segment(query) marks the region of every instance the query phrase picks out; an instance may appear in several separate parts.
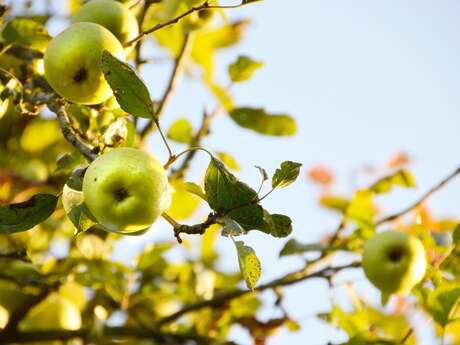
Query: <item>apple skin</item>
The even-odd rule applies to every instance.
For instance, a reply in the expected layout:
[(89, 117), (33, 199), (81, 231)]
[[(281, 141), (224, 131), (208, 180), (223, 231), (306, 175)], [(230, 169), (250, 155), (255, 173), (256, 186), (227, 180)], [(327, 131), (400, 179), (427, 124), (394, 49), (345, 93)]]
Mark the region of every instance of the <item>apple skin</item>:
[(122, 45), (112, 33), (101, 25), (86, 22), (74, 24), (54, 38), (50, 43), (45, 52), (44, 58), (45, 76), (52, 88), (59, 94), (68, 100), (75, 103), (89, 105), (102, 103), (112, 95), (112, 91), (105, 79), (101, 67), (101, 57), (104, 50), (108, 50), (113, 55), (120, 59), (125, 61), (125, 54)]
[(19, 324), (19, 328), (24, 331), (47, 330), (53, 330), (57, 329), (68, 330), (77, 330), (81, 327), (82, 321), (80, 312), (76, 306), (68, 300), (58, 294), (54, 293), (42, 302), (31, 309), (25, 319)]
[[(101, 25), (113, 33), (122, 44), (126, 43), (136, 37), (139, 33), (139, 26), (135, 16), (125, 4), (112, 0), (92, 0), (82, 6), (78, 12), (73, 16), (72, 20), (74, 23), (79, 22), (89, 22)], [(127, 53), (135, 46), (132, 45), (127, 48)]]
[(156, 221), (159, 216), (170, 206), (170, 189), (166, 173), (161, 164), (158, 160), (144, 151), (137, 149), (124, 147), (114, 149), (98, 158), (91, 163), (85, 174), (83, 181), (83, 193), (87, 207), (98, 221), (110, 231), (125, 233), (136, 232), (147, 228)]
[(394, 231), (388, 231), (377, 234), (365, 244), (362, 263), (363, 268), (366, 276), (372, 284), (384, 293), (391, 294), (408, 294), (413, 287), (423, 279), (426, 269), (426, 254), (422, 242), (416, 237), (406, 233)]

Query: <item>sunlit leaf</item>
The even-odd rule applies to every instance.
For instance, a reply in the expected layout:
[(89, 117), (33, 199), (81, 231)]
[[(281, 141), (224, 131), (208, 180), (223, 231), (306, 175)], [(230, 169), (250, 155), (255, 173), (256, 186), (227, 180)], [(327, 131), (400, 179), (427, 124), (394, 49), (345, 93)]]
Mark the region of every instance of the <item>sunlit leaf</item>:
[(2, 32), (2, 35), (6, 42), (7, 43), (13, 43), (21, 45), (30, 47), (38, 50), (42, 50), (46, 47), (48, 43), (51, 38), (48, 33), (46, 29), (43, 25), (38, 22), (31, 19), (21, 18), (14, 18), (6, 24)]
[(224, 225), (222, 229), (222, 236), (226, 237), (233, 236), (238, 236), (246, 234), (247, 232), (242, 226), (235, 221), (234, 220), (229, 218), (225, 218), (224, 221)]
[(371, 190), (378, 194), (390, 192), (394, 186), (399, 186), (407, 188), (412, 188), (416, 186), (415, 180), (413, 176), (409, 171), (405, 170), (400, 170), (395, 173), (389, 176), (383, 178), (378, 181), (371, 186), (370, 189)]
[(460, 317), (460, 310), (458, 310), (456, 315), (454, 315), (455, 309), (460, 300), (460, 287), (454, 284), (449, 284), (447, 285), (443, 285), (437, 288), (428, 296), (427, 304), (427, 308), (429, 312), (433, 317), (441, 326), (445, 326), (451, 321), (459, 317)]
[(198, 196), (202, 199), (206, 201), (207, 201), (207, 198), (205, 193), (201, 186), (198, 185), (198, 184), (191, 182), (185, 182), (184, 186), (187, 191)]
[(268, 114), (264, 109), (243, 107), (244, 108), (236, 108), (230, 111), (230, 116), (236, 123), (242, 127), (250, 129), (260, 134), (276, 136), (293, 136), (297, 131), (297, 126), (295, 120), (290, 116), (285, 114), (277, 115)]
[(350, 219), (356, 222), (359, 227), (368, 228), (374, 228), (374, 218), (376, 214), (376, 209), (373, 203), (373, 199), (374, 193), (368, 190), (360, 190), (355, 193), (346, 210), (346, 216)]
[(253, 248), (247, 246), (241, 241), (236, 241), (235, 243), (237, 251), (240, 270), (242, 274), (248, 288), (252, 290), (254, 289), (260, 277), (261, 273), (261, 267), (260, 262)]
[(285, 256), (297, 254), (303, 254), (309, 252), (320, 252), (324, 251), (325, 247), (322, 244), (318, 243), (309, 243), (305, 244), (301, 243), (294, 239), (290, 239), (284, 246), (280, 252), (280, 257)]
[(254, 73), (263, 66), (263, 63), (252, 59), (246, 56), (239, 56), (237, 60), (228, 67), (228, 72), (232, 81), (235, 82), (242, 82), (251, 79)]
[(272, 181), (272, 188), (282, 188), (286, 187), (291, 184), (296, 180), (299, 175), (302, 164), (290, 161), (285, 161), (281, 163), (280, 169), (279, 167), (273, 176)]
[(193, 130), (192, 124), (185, 118), (180, 118), (173, 123), (169, 129), (167, 133), (168, 138), (177, 142), (187, 144), (192, 140)]
[(331, 209), (336, 210), (342, 213), (344, 213), (348, 207), (350, 203), (348, 199), (341, 196), (329, 195), (327, 194), (320, 197), (320, 204), (325, 207)]
[(167, 212), (170, 216), (177, 220), (183, 220), (188, 218), (192, 216), (198, 208), (200, 204), (201, 200), (199, 197), (194, 194), (189, 192), (184, 182), (176, 180), (172, 182), (172, 188), (173, 188), (171, 205)]
[(230, 169), (236, 171), (240, 171), (240, 167), (238, 163), (234, 157), (228, 153), (220, 151), (216, 152), (216, 153), (219, 159)]
[(155, 118), (154, 107), (148, 90), (144, 83), (130, 65), (118, 59), (107, 51), (104, 51), (102, 57), (102, 70), (106, 79), (114, 93), (115, 96), (120, 106), (124, 111), (137, 117), (150, 118)]

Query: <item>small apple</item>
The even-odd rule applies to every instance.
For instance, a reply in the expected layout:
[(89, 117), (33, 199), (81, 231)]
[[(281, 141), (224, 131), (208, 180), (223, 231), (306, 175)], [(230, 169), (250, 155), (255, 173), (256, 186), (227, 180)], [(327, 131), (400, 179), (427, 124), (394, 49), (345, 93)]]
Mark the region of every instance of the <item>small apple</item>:
[(111, 231), (128, 233), (146, 229), (170, 206), (170, 190), (166, 173), (161, 164), (158, 160), (144, 151), (138, 149), (122, 147), (114, 149), (98, 158), (91, 163), (85, 174), (83, 181), (83, 193), (87, 207), (98, 221), (101, 224)]
[[(121, 43), (123, 44), (136, 37), (139, 33), (139, 28), (137, 20), (135, 16), (125, 4), (112, 0), (92, 0), (82, 6), (78, 12), (73, 16), (72, 20), (74, 23), (79, 22), (89, 22), (98, 24), (103, 26), (114, 34)], [(127, 52), (135, 46), (133, 45), (127, 48)]]
[(105, 79), (101, 67), (101, 57), (104, 50), (108, 50), (112, 54), (118, 58), (124, 60), (125, 56), (122, 45), (112, 33), (101, 25), (83, 22), (74, 24), (54, 38), (46, 49), (44, 57), (45, 76), (52, 88), (63, 97), (74, 103), (90, 105), (102, 103), (112, 95), (112, 91)]
[(19, 327), (22, 331), (49, 330), (61, 329), (64, 330), (77, 330), (81, 327), (82, 321), (80, 312), (75, 305), (65, 298), (56, 293), (53, 293), (42, 302), (31, 309), (24, 320), (20, 323)]
[(408, 294), (412, 288), (423, 279), (426, 269), (426, 254), (422, 242), (416, 237), (406, 233), (394, 231), (388, 231), (377, 234), (365, 244), (362, 263), (363, 268), (366, 276), (373, 285), (386, 294)]

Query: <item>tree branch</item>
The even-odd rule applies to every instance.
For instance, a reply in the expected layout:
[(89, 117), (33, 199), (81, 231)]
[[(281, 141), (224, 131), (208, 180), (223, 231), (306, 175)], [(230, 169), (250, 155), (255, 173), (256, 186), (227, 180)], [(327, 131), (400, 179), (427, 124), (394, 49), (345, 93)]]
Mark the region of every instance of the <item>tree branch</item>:
[(79, 151), (80, 151), (85, 158), (90, 162), (96, 159), (98, 156), (93, 150), (93, 149), (81, 141), (74, 132), (72, 128), (69, 120), (68, 115), (65, 109), (65, 102), (63, 99), (56, 97), (50, 97), (46, 103), (48, 107), (51, 111), (55, 113), (58, 119), (63, 135), (67, 141)]
[(451, 173), (430, 189), (420, 198), (415, 202), (409, 206), (398, 212), (391, 215), (385, 217), (377, 221), (375, 225), (381, 225), (395, 220), (403, 216), (412, 211), (423, 203), (434, 194), (440, 190), (444, 187), (455, 178), (460, 175), (460, 165)]
[[(108, 337), (112, 339), (134, 337), (138, 339), (142, 338), (147, 339), (152, 339), (163, 344), (185, 344), (194, 341), (199, 344), (204, 344), (208, 345), (215, 344), (216, 340), (211, 338), (199, 336), (191, 333), (178, 334), (162, 332), (159, 330), (154, 330), (124, 326), (122, 327), (104, 327), (102, 334), (104, 337)], [(59, 330), (33, 331), (27, 332), (5, 331), (0, 332), (0, 344), (27, 343), (29, 342), (59, 340), (63, 341), (78, 338), (87, 340), (93, 338), (92, 330), (88, 328), (83, 328), (78, 330)], [(218, 344), (237, 345), (232, 342), (224, 342)]]
[[(184, 40), (179, 53), (177, 57), (167, 86), (156, 111), (155, 118), (159, 119), (163, 113), (165, 108), (171, 97), (184, 70), (186, 63), (191, 47), (192, 40), (190, 34), (186, 34)], [(150, 134), (155, 127), (155, 120), (151, 119), (147, 124), (142, 130), (140, 134), (141, 138), (145, 138), (146, 136)]]
[(124, 44), (125, 47), (128, 47), (137, 42), (141, 40), (146, 36), (154, 32), (163, 28), (177, 23), (183, 18), (193, 13), (201, 10), (210, 9), (232, 9), (241, 7), (247, 5), (246, 3), (241, 3), (237, 5), (222, 6), (218, 5), (210, 5), (208, 0), (198, 6), (194, 6), (185, 12), (165, 22), (157, 24), (151, 28), (146, 30), (142, 32), (136, 37), (129, 41)]
[(174, 321), (188, 313), (208, 307), (220, 307), (226, 304), (231, 300), (235, 299), (254, 292), (261, 292), (267, 290), (285, 286), (289, 286), (313, 278), (330, 278), (332, 274), (336, 273), (344, 269), (361, 267), (359, 262), (354, 262), (349, 264), (335, 267), (327, 267), (312, 273), (308, 273), (309, 269), (305, 268), (291, 273), (255, 288), (254, 291), (250, 290), (242, 290), (240, 289), (220, 294), (211, 299), (202, 301), (186, 306), (180, 310), (168, 316), (161, 319), (156, 323), (160, 326)]

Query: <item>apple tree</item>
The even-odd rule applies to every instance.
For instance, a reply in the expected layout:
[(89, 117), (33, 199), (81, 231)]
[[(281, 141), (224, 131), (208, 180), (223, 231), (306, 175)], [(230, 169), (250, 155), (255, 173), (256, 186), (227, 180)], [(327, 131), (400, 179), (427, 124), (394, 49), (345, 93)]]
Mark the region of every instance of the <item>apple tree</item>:
[[(436, 219), (425, 205), (431, 196), (460, 174), (460, 168), (451, 173), (398, 213), (384, 215), (379, 212), (378, 201), (396, 188), (414, 188), (416, 184), (403, 154), (389, 162), (378, 178), (345, 197), (334, 193), (332, 172), (317, 166), (307, 172), (310, 181), (318, 185), (320, 206), (337, 213), (342, 220), (316, 244), (288, 237), (296, 226), (289, 216), (264, 207), (264, 199), (277, 197), (277, 192), (293, 184), (301, 173), (302, 163), (284, 160), (273, 173), (257, 166), (261, 182), (251, 186), (238, 177), (239, 164), (234, 156), (205, 147), (217, 117), (226, 116), (241, 128), (264, 136), (281, 137), (296, 135), (296, 118), (285, 114), (271, 114), (259, 106), (238, 105), (231, 92), (264, 67), (261, 61), (243, 54), (227, 67), (227, 83), (215, 77), (216, 61), (222, 49), (237, 47), (249, 25), (249, 19), (230, 20), (227, 12), (265, 5), (262, 1), (170, 0), (10, 1), (0, 5), (1, 34), (0, 71), (0, 344), (237, 344), (229, 334), (237, 325), (246, 330), (255, 344), (267, 344), (280, 328), (291, 332), (302, 331), (301, 320), (296, 320), (282, 303), (291, 286), (315, 279), (326, 281), (331, 288), (338, 284), (337, 276), (354, 277), (353, 273), (362, 273), (379, 292), (382, 300), (375, 304), (358, 293), (351, 278), (347, 283), (350, 304), (346, 307), (331, 298), (331, 307), (315, 317), (348, 335), (344, 344), (418, 344), (420, 329), (430, 326), (444, 345), (460, 343), (459, 301), (460, 227), (454, 219)], [(208, 103), (198, 123), (179, 117), (168, 129), (162, 124), (179, 82), (186, 76), (196, 79), (208, 92)], [(303, 266), (271, 280), (264, 279), (260, 257), (244, 240), (255, 231), (284, 244), (277, 257), (300, 257)], [(169, 228), (169, 240), (145, 243), (132, 265), (116, 261), (112, 255), (125, 236), (140, 236), (159, 227)], [(153, 47), (172, 63), (161, 97), (153, 97), (143, 78), (147, 77), (146, 66), (156, 61), (148, 52)], [(222, 270), (215, 242), (222, 235), (235, 250), (234, 272)], [(208, 159), (207, 168), (191, 177), (198, 155)], [(199, 255), (188, 255), (182, 260), (173, 260), (170, 253), (177, 248), (186, 253), (199, 251)], [(66, 25), (54, 38), (47, 32), (56, 20)], [(150, 147), (148, 139), (159, 138), (163, 146)], [(207, 208), (207, 214), (196, 223), (199, 208)], [(413, 313), (424, 316), (424, 323), (412, 321)], [(260, 316), (262, 307), (271, 311), (269, 318)], [(262, 292), (272, 293), (273, 301), (263, 297)], [(254, 156), (260, 148), (256, 145), (250, 151)]]

